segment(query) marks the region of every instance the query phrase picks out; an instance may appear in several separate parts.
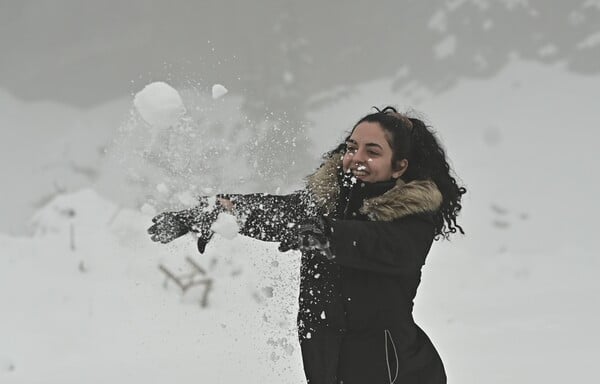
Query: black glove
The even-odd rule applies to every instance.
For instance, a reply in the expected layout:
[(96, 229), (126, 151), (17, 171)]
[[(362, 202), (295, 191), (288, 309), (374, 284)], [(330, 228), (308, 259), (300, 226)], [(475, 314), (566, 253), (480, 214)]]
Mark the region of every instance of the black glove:
[(156, 223), (146, 230), (151, 236), (151, 241), (160, 242), (164, 244), (171, 242), (171, 241), (188, 233), (190, 229), (188, 225), (184, 223), (180, 216), (180, 212), (164, 212), (154, 217), (151, 222)]
[(280, 251), (284, 252), (291, 249), (297, 249), (303, 251), (315, 251), (330, 259), (334, 258), (330, 246), (329, 238), (331, 234), (331, 230), (329, 225), (323, 217), (319, 216), (304, 222), (297, 226), (294, 231), (292, 231), (284, 237), (280, 244), (279, 249)]
[(211, 209), (207, 209), (208, 204), (202, 200), (200, 205), (191, 209), (175, 212), (165, 212), (158, 215), (151, 220), (155, 223), (148, 230), (152, 240), (163, 243), (167, 243), (191, 231), (198, 233), (198, 250), (203, 253), (206, 245), (214, 234), (210, 228), (215, 221), (218, 215), (224, 209), (218, 204)]
[(299, 245), (298, 234), (298, 225), (294, 225), (290, 226), (288, 225), (287, 229), (281, 236), (281, 240), (278, 249), (281, 252), (286, 252), (290, 250), (298, 250)]

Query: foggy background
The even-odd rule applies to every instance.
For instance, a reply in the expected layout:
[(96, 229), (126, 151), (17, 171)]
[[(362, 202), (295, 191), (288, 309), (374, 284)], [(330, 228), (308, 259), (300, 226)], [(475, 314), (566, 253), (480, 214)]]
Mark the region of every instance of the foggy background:
[[(492, 78), (513, 59), (550, 65), (559, 63), (566, 72), (592, 77), (599, 72), (600, 6), (593, 0), (563, 2), (515, 0), (487, 1), (385, 1), (381, 2), (243, 1), (130, 1), (126, 3), (58, 0), (48, 2), (30, 1), (0, 2), (0, 91), (2, 119), (2, 161), (5, 178), (0, 229), (10, 233), (25, 232), (25, 218), (33, 213), (32, 207), (59, 190), (75, 188), (93, 182), (99, 164), (89, 159), (91, 150), (100, 157), (117, 127), (125, 123), (133, 94), (152, 81), (166, 81), (176, 88), (208, 89), (213, 83), (225, 83), (231, 94), (241, 97), (234, 107), (254, 123), (244, 125), (252, 137), (266, 119), (276, 120), (284, 127), (259, 147), (282, 153), (267, 165), (270, 172), (289, 167), (278, 184), (291, 182), (315, 168), (314, 151), (307, 150), (313, 140), (305, 136), (312, 125), (308, 115), (359, 93), (357, 85), (379, 79), (387, 79), (391, 92), (399, 92), (395, 98), (384, 102), (403, 108), (419, 108), (425, 98), (454, 88), (461, 80)], [(350, 119), (318, 130), (341, 132), (376, 104), (367, 97)], [(285, 135), (300, 141), (295, 148), (276, 149)], [(468, 118), (469, 112), (480, 107), (470, 103), (455, 112)], [(309, 165), (290, 167), (289, 158)], [(433, 125), (451, 131), (443, 122), (433, 121)], [(547, 112), (570, 113), (568, 104), (562, 110)], [(56, 137), (70, 137), (57, 144)], [(273, 175), (262, 180), (268, 185)]]
[[(593, 292), (598, 292), (595, 232), (600, 186), (596, 179), (600, 75), (600, 0), (586, 0), (313, 1), (14, 1), (0, 0), (0, 164), (3, 179), (0, 198), (1, 301), (8, 315), (0, 339), (0, 382), (77, 382), (91, 372), (103, 371), (115, 348), (134, 353), (136, 369), (161, 368), (165, 378), (211, 377), (214, 382), (227, 382), (224, 364), (235, 371), (245, 363), (263, 373), (256, 381), (239, 372), (249, 383), (268, 379), (269, 370), (253, 360), (254, 338), (238, 356), (232, 338), (244, 338), (243, 322), (222, 325), (233, 310), (223, 303), (251, 301), (239, 311), (277, 311), (296, 299), (274, 305), (239, 294), (232, 299), (215, 292), (216, 309), (208, 313), (164, 297), (156, 264), (166, 258), (181, 260), (194, 246), (189, 242), (164, 252), (143, 241), (151, 209), (181, 209), (190, 196), (212, 192), (288, 192), (302, 186), (302, 177), (318, 167), (320, 154), (334, 147), (355, 122), (375, 106), (393, 105), (424, 117), (440, 135), (460, 179), (468, 189), (461, 218), (468, 236), (433, 247), (416, 302), (417, 316), (443, 357), (451, 383), (558, 382), (593, 379), (600, 335), (594, 326), (600, 315)], [(153, 81), (165, 81), (181, 92), (195, 134), (159, 131), (154, 158), (144, 158), (152, 133), (132, 108), (133, 95)], [(117, 318), (126, 319), (131, 303), (92, 310), (86, 296), (72, 302), (69, 291), (86, 291), (76, 275), (61, 276), (67, 264), (92, 273), (96, 263), (94, 282), (109, 289), (97, 302), (111, 303), (114, 296), (136, 295), (144, 300), (136, 314), (153, 338), (126, 341), (95, 354), (96, 344), (131, 331), (121, 329)], [(63, 249), (45, 237), (72, 233), (72, 217), (53, 216), (58, 209), (86, 210), (94, 213), (83, 222), (89, 242), (107, 240), (98, 249), (115, 240), (124, 247), (110, 250), (111, 263), (103, 255)], [(270, 356), (269, 362), (296, 361), (294, 367), (274, 368), (281, 382), (302, 382), (297, 350), (273, 359), (269, 348), (286, 349), (293, 344), (293, 325), (287, 324), (284, 337), (256, 351)], [(158, 383), (160, 375), (118, 365), (95, 379)], [(93, 216), (112, 209), (130, 214), (109, 231), (95, 226)], [(230, 345), (224, 361), (207, 362), (201, 348), (209, 338), (213, 350)], [(166, 308), (171, 312), (168, 333), (147, 324)], [(209, 97), (212, 84), (223, 84), (230, 92), (218, 101)], [(231, 259), (228, 271), (268, 268)], [(199, 324), (207, 331), (190, 340), (171, 329), (181, 327), (187, 334)], [(57, 325), (77, 321), (83, 327), (65, 336)], [(54, 310), (72, 314), (36, 327), (32, 321), (50, 319)], [(155, 288), (140, 293), (130, 283), (131, 276)], [(47, 343), (50, 333), (60, 340), (78, 340), (75, 346)], [(126, 270), (115, 274), (120, 252), (126, 252)], [(217, 246), (235, 254), (249, 245)], [(252, 256), (270, 252), (269, 262), (276, 253), (250, 246)], [(183, 352), (190, 365), (171, 363)], [(111, 291), (111, 281), (121, 281), (123, 290)], [(109, 321), (111, 328), (96, 336), (97, 329)], [(76, 303), (89, 309), (74, 317)], [(254, 285), (261, 278), (248, 271)], [(154, 254), (145, 260), (139, 254)]]

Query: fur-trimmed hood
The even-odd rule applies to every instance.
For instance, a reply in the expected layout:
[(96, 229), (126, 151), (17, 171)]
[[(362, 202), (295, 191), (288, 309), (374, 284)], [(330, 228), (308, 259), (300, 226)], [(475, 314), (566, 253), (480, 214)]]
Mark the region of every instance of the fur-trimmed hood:
[[(427, 212), (434, 212), (440, 208), (443, 197), (435, 183), (430, 180), (415, 180), (407, 183), (398, 178), (394, 187), (381, 195), (364, 200), (360, 212), (368, 216), (371, 220), (380, 221), (390, 221), (409, 215)], [(307, 177), (307, 188), (318, 206), (327, 214), (331, 214), (335, 209), (337, 199), (340, 194), (340, 188), (338, 180), (338, 174), (342, 166), (342, 154), (334, 154), (316, 171)]]

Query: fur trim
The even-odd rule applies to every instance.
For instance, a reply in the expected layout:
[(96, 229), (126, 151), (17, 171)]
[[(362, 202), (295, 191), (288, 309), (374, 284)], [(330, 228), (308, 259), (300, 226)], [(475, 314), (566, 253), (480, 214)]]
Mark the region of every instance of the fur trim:
[(395, 186), (382, 195), (364, 201), (363, 205), (360, 210), (361, 213), (365, 214), (374, 220), (381, 221), (391, 221), (398, 218), (414, 214), (429, 212), (433, 212), (439, 209), (442, 203), (443, 198), (441, 193), (434, 182), (430, 180), (416, 180), (406, 183), (399, 178)]
[[(441, 193), (435, 183), (430, 180), (414, 180), (406, 184), (402, 179), (398, 179), (395, 186), (380, 196), (365, 200), (359, 211), (368, 216), (371, 220), (380, 221), (391, 221), (409, 215), (427, 212), (434, 212), (440, 208), (443, 198)], [(314, 199), (316, 204), (323, 209), (324, 213), (332, 213), (335, 208), (336, 201), (340, 191), (337, 178), (337, 174), (342, 165), (341, 155), (337, 154), (327, 160), (320, 168), (307, 178), (307, 187)]]
[(324, 210), (324, 213), (332, 213), (335, 208), (336, 202), (340, 192), (337, 177), (338, 172), (342, 165), (342, 154), (335, 154), (328, 159), (312, 174), (307, 177), (307, 189), (311, 194), (316, 204)]

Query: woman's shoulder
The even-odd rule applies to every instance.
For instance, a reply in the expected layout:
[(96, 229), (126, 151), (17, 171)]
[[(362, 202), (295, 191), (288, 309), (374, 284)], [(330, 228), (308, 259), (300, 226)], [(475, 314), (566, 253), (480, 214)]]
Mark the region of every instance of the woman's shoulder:
[(418, 238), (427, 243), (431, 242), (435, 236), (435, 212), (423, 212), (421, 213), (416, 213), (393, 220), (390, 224), (398, 230), (409, 235), (411, 239), (415, 240)]
[(419, 213), (416, 213), (398, 218), (393, 221), (398, 223), (411, 224), (426, 225), (435, 226), (435, 218), (436, 212), (423, 212)]

